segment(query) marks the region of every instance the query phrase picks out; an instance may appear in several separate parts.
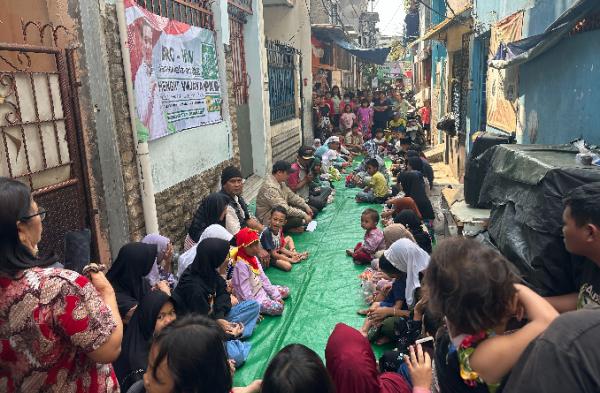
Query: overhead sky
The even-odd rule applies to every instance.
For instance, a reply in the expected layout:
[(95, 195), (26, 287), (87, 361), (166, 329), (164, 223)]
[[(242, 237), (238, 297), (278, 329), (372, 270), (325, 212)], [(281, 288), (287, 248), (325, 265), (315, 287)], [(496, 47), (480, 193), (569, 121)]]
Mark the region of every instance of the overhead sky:
[[(404, 8), (404, 0), (374, 0), (374, 11), (379, 13), (380, 22), (377, 25), (382, 35), (401, 35), (403, 32), (405, 13)], [(369, 11), (371, 8), (371, 3), (369, 3)]]

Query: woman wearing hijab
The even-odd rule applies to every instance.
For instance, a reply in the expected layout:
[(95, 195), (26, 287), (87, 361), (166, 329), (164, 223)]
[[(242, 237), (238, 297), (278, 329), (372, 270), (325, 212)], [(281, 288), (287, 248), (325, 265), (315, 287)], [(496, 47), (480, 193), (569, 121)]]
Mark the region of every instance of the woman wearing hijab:
[(260, 305), (255, 301), (243, 301), (232, 307), (230, 296), (227, 290), (227, 284), (217, 270), (226, 264), (230, 246), (228, 241), (220, 239), (210, 238), (203, 240), (198, 244), (194, 261), (184, 272), (173, 294), (179, 316), (191, 313), (206, 315), (216, 320), (223, 329), (229, 339), (227, 346), (229, 357), (235, 361), (237, 366), (243, 364), (247, 357), (250, 349), (250, 344), (236, 340), (249, 337), (256, 325), (260, 310)]
[(172, 272), (173, 246), (169, 238), (166, 237), (159, 234), (149, 234), (142, 239), (142, 243), (149, 244), (155, 244), (157, 247), (157, 253), (156, 260), (148, 277), (151, 287), (161, 281), (165, 281), (168, 283), (170, 288), (174, 288), (177, 282), (177, 278)]
[(420, 287), (419, 273), (426, 269), (429, 263), (429, 255), (414, 242), (408, 239), (399, 239), (390, 246), (379, 259), (379, 269), (388, 276), (394, 279), (391, 290), (383, 301), (373, 303), (369, 309), (366, 320), (361, 330), (366, 335), (373, 341), (383, 335), (377, 343), (382, 344), (395, 337), (394, 329), (395, 323), (398, 317), (408, 318), (409, 314), (408, 309), (415, 305), (415, 290)]
[(394, 222), (397, 224), (401, 224), (405, 226), (410, 231), (413, 236), (416, 243), (425, 251), (430, 255), (432, 251), (432, 241), (431, 237), (428, 232), (424, 230), (422, 221), (420, 220), (412, 210), (404, 210), (394, 218)]
[(121, 354), (114, 364), (115, 371), (122, 391), (126, 392), (132, 384), (141, 379), (147, 367), (148, 356), (153, 336), (160, 332), (162, 328), (171, 323), (176, 317), (173, 304), (168, 295), (161, 291), (151, 291), (146, 295), (133, 315), (123, 338)]
[[(135, 242), (124, 245), (120, 250), (116, 260), (113, 263), (106, 275), (107, 278), (112, 285), (115, 291), (119, 311), (124, 323), (128, 323), (132, 316), (136, 308), (146, 294), (151, 290), (151, 286), (148, 281), (147, 277), (151, 270), (156, 259), (157, 251), (156, 245)], [(159, 282), (156, 287), (167, 292), (169, 291), (168, 286), (163, 282)]]
[(420, 172), (416, 171), (406, 171), (398, 173), (398, 183), (402, 188), (406, 196), (412, 198), (416, 204), (424, 220), (433, 220), (435, 217), (434, 211), (431, 203), (426, 193), (424, 179)]
[(194, 245), (199, 242), (200, 237), (205, 229), (212, 224), (218, 224), (225, 227), (225, 221), (229, 199), (227, 196), (221, 193), (213, 193), (205, 197), (196, 211), (193, 217), (184, 245), (184, 251), (188, 250)]
[[(224, 227), (219, 224), (212, 224), (206, 228), (199, 239), (199, 244), (202, 240), (211, 238), (220, 239), (231, 242), (234, 236)], [(181, 254), (178, 260), (177, 276), (180, 277), (182, 276), (186, 268), (191, 265), (196, 256), (198, 243), (192, 247), (188, 250)]]
[(385, 218), (394, 217), (402, 211), (408, 209), (412, 210), (416, 214), (419, 219), (423, 219), (421, 213), (414, 200), (410, 197), (404, 197), (399, 198), (395, 197), (387, 200), (386, 203), (389, 207), (390, 204), (393, 209), (382, 212), (382, 217)]
[(371, 346), (367, 340), (359, 331), (344, 324), (337, 324), (328, 340), (325, 351), (326, 366), (333, 380), (337, 393), (406, 393), (411, 392), (409, 385), (399, 374), (390, 372), (379, 374)]

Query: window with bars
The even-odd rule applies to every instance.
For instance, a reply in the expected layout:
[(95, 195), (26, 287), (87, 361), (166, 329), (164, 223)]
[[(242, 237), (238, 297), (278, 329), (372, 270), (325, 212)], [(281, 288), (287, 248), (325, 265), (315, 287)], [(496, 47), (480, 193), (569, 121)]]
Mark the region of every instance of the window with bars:
[(270, 121), (272, 125), (295, 117), (297, 108), (296, 91), (296, 68), (295, 64), (297, 56), (299, 53), (297, 49), (277, 41), (266, 40), (266, 44), (268, 65), (269, 87)]
[(167, 18), (210, 30), (214, 30), (214, 21), (212, 12), (210, 10), (210, 0), (137, 0), (138, 4), (153, 13)]

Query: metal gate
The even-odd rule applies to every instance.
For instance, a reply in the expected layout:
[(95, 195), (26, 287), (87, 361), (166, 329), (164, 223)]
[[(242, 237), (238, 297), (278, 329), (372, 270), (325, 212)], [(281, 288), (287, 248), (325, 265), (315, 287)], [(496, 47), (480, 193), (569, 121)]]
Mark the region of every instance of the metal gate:
[[(27, 22), (22, 24), (24, 43), (0, 43), (0, 175), (16, 179), (29, 185), (38, 204), (46, 208), (49, 213), (45, 223), (40, 249), (44, 252), (55, 252), (60, 258), (63, 253), (63, 240), (66, 232), (90, 227), (91, 210), (81, 136), (77, 129), (78, 116), (74, 83), (73, 49), (61, 49), (57, 43), (60, 35), (67, 34), (64, 27)], [(35, 45), (29, 44), (27, 35), (29, 31), (40, 35)], [(92, 255), (97, 257), (97, 247), (93, 245)]]
[(246, 22), (247, 15), (252, 15), (251, 0), (228, 0), (228, 8), (230, 32), (230, 42), (231, 56), (233, 65), (232, 78), (233, 97), (235, 102), (236, 118), (240, 156), (241, 171), (244, 177), (249, 177), (254, 171), (253, 162), (249, 107), (248, 105), (250, 80), (246, 68), (246, 57), (244, 41), (244, 26)]

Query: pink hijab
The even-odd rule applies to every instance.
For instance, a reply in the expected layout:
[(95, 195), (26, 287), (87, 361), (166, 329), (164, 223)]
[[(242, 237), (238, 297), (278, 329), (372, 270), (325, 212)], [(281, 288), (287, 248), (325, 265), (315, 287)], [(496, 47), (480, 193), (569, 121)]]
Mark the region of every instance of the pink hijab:
[(411, 389), (403, 377), (396, 373), (387, 372), (380, 375), (377, 368), (375, 357), (369, 342), (359, 331), (340, 322), (334, 329), (329, 339), (325, 350), (326, 366), (336, 386), (337, 393), (410, 393)]

